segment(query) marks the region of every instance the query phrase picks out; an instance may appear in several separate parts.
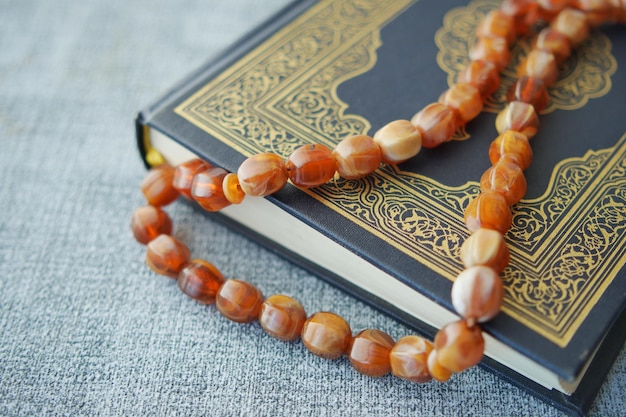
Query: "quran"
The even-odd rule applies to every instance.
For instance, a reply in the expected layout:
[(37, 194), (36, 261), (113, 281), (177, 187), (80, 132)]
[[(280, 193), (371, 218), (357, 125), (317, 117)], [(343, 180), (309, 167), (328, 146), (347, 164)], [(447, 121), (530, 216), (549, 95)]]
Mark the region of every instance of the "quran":
[[(372, 134), (390, 120), (410, 117), (448, 87), (466, 62), (476, 24), (499, 3), (491, 0), (445, 2), (421, 1), (368, 2), (336, 0), (294, 3), (199, 70), (139, 114), (136, 120), (139, 149), (148, 167), (165, 161), (174, 165), (197, 156), (233, 172), (247, 156), (266, 151), (287, 157), (298, 145), (321, 142), (331, 148), (347, 135)], [(550, 103), (541, 116), (542, 129), (531, 141), (535, 158), (526, 173), (529, 187), (525, 198), (514, 207), (513, 225), (507, 236), (512, 260), (503, 275), (506, 291), (503, 313), (484, 326), (487, 342), (483, 366), (563, 409), (581, 413), (590, 405), (626, 336), (626, 267), (626, 122), (624, 115), (626, 72), (617, 68), (626, 65), (626, 35), (621, 27), (598, 29), (561, 67), (561, 79), (550, 89)], [(530, 47), (530, 39), (516, 44), (510, 66), (503, 72), (502, 86), (487, 103), (481, 115), (442, 147), (422, 151), (418, 157), (397, 166), (383, 165), (374, 174), (360, 181), (334, 180), (319, 188), (304, 190), (290, 186), (267, 198), (248, 198), (240, 205), (229, 207), (218, 214), (224, 221), (348, 292), (428, 336), (455, 317), (449, 295), (454, 278), (462, 269), (458, 252), (468, 233), (463, 223), (463, 208), (479, 191), (478, 180), (489, 163), (487, 148), (496, 135), (494, 120), (515, 77), (515, 67)]]

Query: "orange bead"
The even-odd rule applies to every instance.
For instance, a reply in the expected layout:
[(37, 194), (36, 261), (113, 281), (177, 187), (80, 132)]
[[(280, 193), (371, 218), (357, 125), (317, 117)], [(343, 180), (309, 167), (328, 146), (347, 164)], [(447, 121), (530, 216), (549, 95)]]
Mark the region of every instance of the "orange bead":
[(337, 171), (340, 176), (346, 179), (351, 180), (359, 179), (372, 173), (377, 169), (382, 161), (382, 153), (380, 148), (369, 135), (354, 135), (344, 139), (338, 144), (333, 152), (337, 165)]
[(211, 304), (215, 303), (217, 293), (220, 287), (225, 281), (219, 270), (212, 264), (206, 261), (199, 259), (194, 259), (184, 267), (178, 276), (177, 284), (182, 292), (192, 298), (204, 304)]
[(191, 192), (194, 176), (200, 172), (208, 170), (212, 166), (201, 159), (193, 159), (183, 163), (176, 167), (173, 179), (173, 187), (177, 189), (181, 194), (190, 199), (192, 199)]
[(352, 338), (347, 349), (347, 355), (354, 368), (359, 372), (365, 375), (373, 377), (379, 377), (387, 374), (391, 370), (390, 359), (390, 352), (394, 344), (393, 338), (386, 333), (379, 330), (371, 329), (367, 329), (362, 331)]
[(530, 27), (534, 25), (538, 16), (538, 7), (535, 1), (531, 0), (504, 0), (501, 5), (500, 10), (513, 18), (516, 33), (520, 35), (525, 34), (529, 31)]
[(461, 272), (457, 277), (452, 287), (451, 296), (452, 303), (458, 314), (466, 319), (473, 319), (479, 322), (484, 322), (492, 319), (499, 313), (504, 299), (504, 288), (501, 279), (493, 269), (483, 266), (473, 266)]
[(483, 100), (495, 92), (498, 88), (500, 84), (500, 78), (496, 65), (489, 61), (485, 61), (480, 60), (476, 61), (472, 61), (457, 75), (457, 83), (469, 83), (478, 89)]
[(537, 3), (536, 0), (504, 0), (500, 6), (500, 10), (504, 13), (514, 18), (516, 17), (525, 15), (529, 13), (532, 7), (537, 7)]
[(547, 87), (551, 85), (560, 77), (556, 60), (553, 54), (544, 50), (533, 49), (518, 67), (517, 72), (518, 77), (526, 76), (541, 79)]
[(474, 232), (481, 228), (485, 228), (495, 230), (503, 234), (507, 232), (511, 225), (512, 217), (510, 209), (505, 198), (501, 194), (494, 192), (483, 192), (471, 202), (465, 210), (465, 224), (470, 231)]
[(493, 10), (487, 14), (477, 28), (476, 35), (478, 38), (485, 37), (497, 37), (504, 38), (509, 45), (515, 40), (516, 35), (514, 21), (512, 17), (499, 10)]
[(626, 24), (626, 0), (620, 0), (616, 12), (616, 19), (619, 23), (624, 24)]
[(303, 327), (301, 337), (304, 344), (310, 352), (318, 356), (328, 359), (337, 359), (345, 352), (351, 339), (351, 329), (347, 322), (342, 318), (334, 313), (326, 312), (317, 312), (307, 319)]
[(266, 196), (274, 193), (281, 189), (287, 182), (288, 178), (287, 170), (284, 161), (280, 156), (269, 153), (261, 153), (248, 158), (241, 164), (237, 172), (237, 175), (242, 189), (246, 194), (254, 196)]
[(599, 26), (605, 23), (616, 21), (615, 10), (619, 8), (619, 0), (575, 0), (573, 6), (586, 14), (588, 23), (594, 26)]
[(507, 104), (505, 108), (499, 112), (496, 118), (496, 128), (498, 133), (502, 134), (508, 130), (513, 130), (522, 133), (528, 138), (534, 137), (537, 133), (539, 126), (539, 119), (533, 106), (530, 104), (518, 101), (514, 101)]
[(308, 188), (320, 186), (330, 180), (334, 175), (336, 171), (336, 162), (331, 150), (326, 146), (319, 144), (303, 145), (296, 149), (288, 158), (286, 165), (290, 180), (295, 185), (302, 188)]
[(306, 314), (302, 305), (296, 300), (285, 295), (272, 295), (264, 301), (261, 307), (258, 320), (264, 330), (273, 337), (285, 341), (291, 341), (299, 338), (306, 318)]
[(538, 5), (544, 12), (548, 18), (554, 17), (558, 13), (566, 7), (567, 7), (572, 0), (537, 0)]
[(228, 173), (223, 179), (222, 186), (222, 190), (225, 198), (232, 204), (239, 204), (245, 199), (245, 194), (241, 188), (237, 175), (234, 173)]
[(141, 190), (149, 204), (155, 206), (163, 206), (169, 204), (178, 198), (179, 194), (177, 190), (173, 187), (172, 182), (174, 175), (174, 168), (165, 164), (154, 168), (150, 169), (141, 184)]
[(450, 323), (443, 327), (436, 335), (434, 342), (437, 362), (443, 367), (453, 372), (460, 372), (473, 366), (479, 363), (483, 356), (485, 344), (480, 327), (476, 325), (469, 327), (465, 320)]
[(157, 207), (151, 206), (145, 206), (137, 209), (133, 214), (131, 220), (131, 229), (136, 240), (142, 244), (146, 244), (160, 235), (163, 234), (169, 235), (172, 231), (172, 222), (167, 213)]
[(453, 85), (441, 95), (439, 102), (451, 108), (455, 111), (457, 118), (457, 126), (465, 125), (465, 124), (479, 115), (482, 110), (483, 106), (482, 98), (478, 89), (470, 84), (466, 83), (462, 83)]
[(376, 132), (373, 138), (374, 142), (378, 145), (381, 150), (383, 161), (389, 164), (399, 164), (417, 155), (421, 149), (422, 145), (422, 136), (420, 130), (414, 126), (408, 120), (397, 120), (389, 123)]
[(452, 373), (451, 371), (440, 364), (438, 360), (438, 353), (434, 348), (429, 354), (427, 360), (427, 365), (429, 374), (436, 380), (440, 382), (445, 382), (451, 377)]
[(540, 32), (533, 42), (533, 48), (549, 52), (553, 54), (558, 65), (570, 56), (571, 52), (571, 44), (566, 36), (550, 27), (547, 27), (540, 31)]
[(456, 116), (453, 110), (447, 106), (439, 103), (431, 103), (411, 118), (411, 123), (420, 130), (422, 139), (422, 146), (425, 148), (433, 148), (451, 139), (457, 127), (456, 122)]
[(393, 347), (389, 355), (392, 373), (397, 377), (418, 383), (424, 383), (429, 381), (433, 378), (428, 371), (428, 367), (427, 363), (429, 354), (433, 349), (433, 344), (420, 336), (410, 336), (406, 336), (397, 341)]
[(502, 272), (509, 262), (509, 251), (503, 236), (500, 232), (490, 229), (480, 228), (471, 235), (462, 245), (460, 251), (460, 258), (466, 268), (477, 266), (485, 266), (491, 268), (497, 273)]
[(478, 40), (470, 50), (469, 54), (470, 60), (482, 60), (492, 62), (497, 67), (498, 71), (502, 71), (508, 64), (510, 59), (510, 53), (507, 42), (504, 38), (479, 38)]
[(540, 79), (526, 76), (522, 76), (512, 85), (508, 92), (507, 99), (509, 102), (514, 101), (519, 101), (530, 104), (533, 106), (536, 112), (541, 112), (548, 105), (549, 97), (544, 82)]
[(529, 167), (532, 161), (533, 154), (527, 136), (519, 132), (512, 130), (507, 130), (497, 137), (490, 146), (489, 151), (489, 156), (491, 163), (495, 165), (502, 156), (507, 154), (511, 157), (515, 159), (520, 168), (525, 169)]
[(222, 315), (230, 320), (241, 323), (250, 322), (258, 318), (263, 300), (263, 294), (258, 288), (251, 284), (243, 281), (233, 279), (229, 279), (223, 283), (217, 293), (216, 300), (216, 306), (218, 310)]
[(195, 176), (191, 190), (191, 195), (196, 202), (207, 211), (214, 212), (218, 211), (230, 205), (230, 203), (225, 197), (222, 184), (224, 179), (228, 172), (221, 168), (212, 168), (199, 173)]
[(589, 26), (586, 15), (580, 11), (568, 8), (561, 11), (551, 23), (551, 27), (558, 32), (566, 36), (569, 40), (572, 46), (577, 46), (589, 36)]
[(146, 254), (146, 263), (153, 271), (159, 274), (168, 276), (172, 278), (177, 278), (180, 272), (188, 262), (190, 257), (190, 252), (186, 245), (174, 238), (168, 235), (161, 235), (148, 243)]
[(481, 192), (495, 191), (503, 196), (510, 207), (520, 201), (526, 193), (527, 187), (527, 183), (522, 170), (516, 163), (514, 159), (510, 159), (507, 154), (494, 165), (485, 172), (481, 178), (480, 182)]

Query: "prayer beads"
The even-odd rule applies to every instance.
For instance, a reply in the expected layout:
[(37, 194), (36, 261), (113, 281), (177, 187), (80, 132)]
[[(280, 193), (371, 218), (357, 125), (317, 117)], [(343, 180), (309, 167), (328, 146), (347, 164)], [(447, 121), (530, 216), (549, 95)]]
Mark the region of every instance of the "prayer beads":
[[(201, 303), (212, 304), (228, 319), (242, 323), (256, 320), (271, 337), (287, 341), (299, 339), (313, 354), (334, 360), (345, 353), (356, 370), (368, 376), (381, 376), (391, 371), (395, 376), (415, 382), (446, 381), (452, 374), (476, 365), (483, 356), (485, 342), (479, 324), (498, 315), (504, 299), (504, 288), (499, 275), (508, 265), (510, 255), (504, 237), (512, 222), (511, 209), (526, 193), (526, 181), (523, 173), (534, 157), (528, 140), (536, 135), (539, 125), (538, 115), (548, 104), (547, 87), (558, 79), (558, 67), (571, 53), (571, 49), (588, 38), (589, 28), (612, 20), (626, 23), (626, 0), (505, 0), (500, 8), (489, 13), (476, 29), (477, 40), (470, 52), (470, 61), (457, 77), (457, 82), (441, 95), (438, 102), (427, 105), (409, 120), (395, 120), (381, 127), (374, 136), (356, 135), (345, 138), (332, 150), (321, 144), (308, 144), (295, 149), (286, 161), (279, 155), (264, 153), (251, 156), (242, 163), (236, 173), (230, 173), (198, 159), (185, 162), (176, 168), (164, 165), (151, 169), (140, 186), (149, 205), (139, 209), (132, 215), (131, 228), (137, 240), (146, 245), (146, 263), (157, 273), (177, 279), (180, 291)], [(394, 343), (393, 338), (380, 330), (367, 329), (353, 336), (349, 324), (335, 313), (319, 312), (307, 318), (303, 307), (297, 300), (285, 295), (274, 295), (265, 299), (261, 291), (251, 284), (235, 279), (226, 280), (214, 265), (201, 259), (190, 260), (190, 251), (184, 244), (169, 235), (172, 231), (171, 219), (160, 209), (181, 195), (194, 200), (206, 210), (215, 211), (243, 201), (245, 196), (266, 196), (279, 191), (289, 182), (300, 188), (319, 187), (338, 175), (350, 181), (372, 174), (382, 163), (399, 164), (415, 156), (424, 148), (432, 148), (449, 141), (457, 130), (479, 114), (487, 97), (496, 91), (500, 83), (500, 71), (509, 64), (510, 47), (516, 36), (523, 35), (541, 20), (551, 21), (534, 40), (532, 50), (517, 68), (518, 79), (508, 91), (506, 107), (496, 116), (496, 129), (500, 135), (490, 144), (489, 157), (492, 164), (481, 177), (479, 195), (466, 206), (464, 216), (470, 235), (461, 245), (460, 256), (465, 269), (456, 277), (451, 293), (452, 304), (462, 319), (448, 324), (437, 333), (432, 343), (418, 336), (406, 336)]]

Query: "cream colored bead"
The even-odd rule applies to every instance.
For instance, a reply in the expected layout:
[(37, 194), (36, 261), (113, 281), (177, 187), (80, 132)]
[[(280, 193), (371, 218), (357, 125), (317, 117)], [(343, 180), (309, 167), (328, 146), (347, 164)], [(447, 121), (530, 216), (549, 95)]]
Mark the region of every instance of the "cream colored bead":
[(384, 162), (391, 164), (397, 164), (405, 161), (418, 154), (421, 149), (422, 143), (421, 133), (409, 120), (396, 120), (386, 125), (376, 132), (373, 139), (381, 149)]
[(503, 236), (500, 232), (490, 229), (480, 228), (469, 237), (462, 245), (460, 251), (460, 257), (465, 267), (468, 268), (480, 265), (489, 267), (498, 273), (502, 272), (509, 262), (509, 251)]
[(499, 134), (503, 134), (508, 130), (512, 130), (524, 134), (529, 140), (536, 135), (539, 127), (539, 119), (535, 111), (534, 107), (530, 104), (518, 101), (514, 101), (507, 104), (505, 108), (500, 111), (497, 116), (495, 122), (496, 128)]
[(551, 24), (551, 27), (564, 35), (569, 39), (573, 46), (576, 46), (586, 39), (589, 34), (589, 25), (585, 13), (577, 10), (568, 8), (561, 11)]
[(458, 314), (467, 319), (474, 319), (478, 322), (484, 322), (490, 320), (498, 314), (501, 308), (504, 297), (504, 289), (501, 279), (493, 269), (482, 266), (474, 266), (465, 270), (458, 275), (452, 287), (451, 295), (452, 303)]

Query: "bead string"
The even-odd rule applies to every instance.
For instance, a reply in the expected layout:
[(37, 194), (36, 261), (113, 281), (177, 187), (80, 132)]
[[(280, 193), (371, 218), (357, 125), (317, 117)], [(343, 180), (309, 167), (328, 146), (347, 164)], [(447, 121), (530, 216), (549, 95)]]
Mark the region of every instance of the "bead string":
[[(532, 153), (529, 141), (537, 132), (539, 125), (538, 113), (548, 104), (547, 88), (558, 79), (558, 65), (589, 35), (589, 27), (611, 22), (626, 23), (626, 0), (505, 0), (499, 9), (490, 12), (480, 24), (476, 33), (478, 40), (470, 52), (471, 61), (458, 76), (457, 83), (442, 94), (437, 103), (431, 103), (409, 120), (396, 120), (381, 128), (373, 137), (358, 135), (346, 138), (332, 150), (320, 144), (305, 145), (296, 149), (286, 161), (276, 154), (262, 153), (246, 159), (234, 174), (195, 158), (174, 168), (164, 164), (149, 171), (141, 187), (149, 205), (139, 208), (132, 216), (131, 227), (136, 239), (147, 246), (146, 262), (155, 272), (176, 279), (182, 292), (204, 304), (215, 304), (220, 314), (236, 322), (258, 321), (267, 333), (280, 340), (300, 339), (311, 353), (334, 360), (345, 353), (356, 370), (370, 376), (381, 376), (391, 371), (394, 375), (414, 382), (445, 381), (453, 374), (476, 365), (483, 357), (484, 341), (479, 323), (490, 320), (499, 313), (504, 297), (504, 288), (499, 275), (509, 263), (509, 253), (504, 237), (512, 222), (511, 207), (525, 195), (527, 185), (523, 172), (531, 163)], [(451, 301), (461, 319), (448, 324), (438, 331), (433, 342), (419, 336), (406, 336), (395, 342), (387, 333), (374, 329), (366, 329), (353, 336), (349, 325), (342, 317), (330, 312), (318, 312), (308, 317), (299, 301), (285, 295), (273, 295), (265, 299), (260, 290), (250, 283), (234, 279), (226, 280), (214, 265), (202, 259), (190, 259), (190, 250), (171, 235), (172, 221), (161, 208), (183, 195), (209, 211), (217, 211), (231, 204), (240, 204), (246, 196), (266, 196), (279, 190), (289, 181), (301, 188), (318, 187), (337, 175), (349, 180), (358, 179), (373, 173), (382, 162), (396, 165), (414, 156), (423, 148), (432, 148), (451, 139), (455, 131), (479, 114), (487, 97), (497, 90), (500, 82), (499, 73), (510, 61), (509, 47), (518, 36), (525, 35), (540, 21), (551, 22), (534, 39), (532, 50), (517, 68), (518, 79), (508, 92), (506, 106), (496, 117), (497, 137), (489, 148), (490, 167), (480, 178), (480, 193), (465, 209), (465, 223), (471, 234), (461, 247), (460, 256), (465, 267), (452, 286)]]

